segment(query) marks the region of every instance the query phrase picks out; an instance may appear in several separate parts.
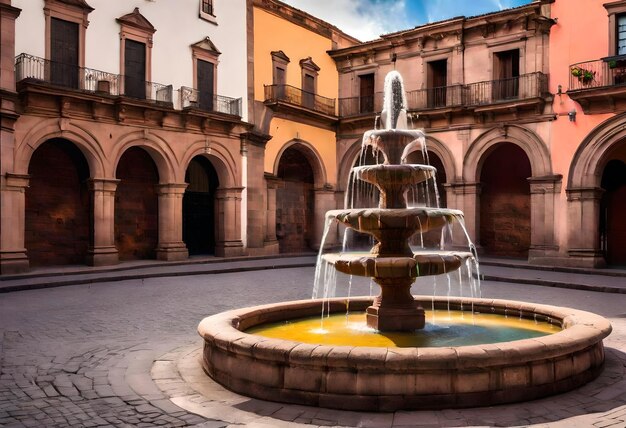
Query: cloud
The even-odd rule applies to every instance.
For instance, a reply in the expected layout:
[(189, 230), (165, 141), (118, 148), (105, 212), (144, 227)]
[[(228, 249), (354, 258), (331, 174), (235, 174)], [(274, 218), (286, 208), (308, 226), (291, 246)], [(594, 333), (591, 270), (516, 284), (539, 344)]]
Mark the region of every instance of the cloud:
[(473, 16), (519, 6), (532, 0), (473, 0), (469, 1), (453, 0), (283, 0), (284, 2), (309, 13), (334, 25), (343, 31), (363, 41), (373, 40), (382, 34), (413, 28), (426, 23), (444, 20), (457, 16)]
[(309, 13), (334, 25), (346, 33), (363, 41), (375, 40), (379, 35), (413, 27), (416, 24), (411, 25), (406, 6), (405, 0), (283, 0), (284, 2)]

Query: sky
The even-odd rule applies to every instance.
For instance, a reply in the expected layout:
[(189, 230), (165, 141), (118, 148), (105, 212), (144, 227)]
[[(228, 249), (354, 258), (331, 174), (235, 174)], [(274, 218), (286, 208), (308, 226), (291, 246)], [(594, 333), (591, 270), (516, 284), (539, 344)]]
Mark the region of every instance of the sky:
[(528, 4), (532, 0), (281, 0), (284, 2), (324, 20), (336, 26), (346, 33), (362, 41), (376, 40), (380, 35), (402, 30), (410, 29), (427, 23), (439, 21), (458, 16), (473, 16)]

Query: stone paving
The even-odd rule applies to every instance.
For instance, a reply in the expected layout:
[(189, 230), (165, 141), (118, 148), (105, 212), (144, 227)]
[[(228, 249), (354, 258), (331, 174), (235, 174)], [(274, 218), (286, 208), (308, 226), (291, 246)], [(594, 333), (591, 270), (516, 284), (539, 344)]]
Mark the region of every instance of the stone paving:
[[(614, 325), (614, 332), (607, 340), (607, 365), (599, 379), (576, 391), (532, 402), (487, 408), (380, 414), (356, 413), (264, 402), (239, 396), (226, 391), (203, 374), (197, 362), (201, 341), (196, 332), (197, 323), (205, 316), (231, 308), (310, 297), (314, 268), (309, 267), (265, 271), (115, 281), (0, 294), (0, 426), (16, 427), (115, 426), (191, 426), (214, 427), (241, 425), (260, 427), (295, 426), (354, 426), (377, 427), (440, 426), (570, 426), (626, 427), (626, 295), (495, 282), (483, 282), (483, 296), (514, 299), (569, 306), (596, 312), (608, 317)], [(353, 294), (369, 294), (369, 284), (353, 284)]]

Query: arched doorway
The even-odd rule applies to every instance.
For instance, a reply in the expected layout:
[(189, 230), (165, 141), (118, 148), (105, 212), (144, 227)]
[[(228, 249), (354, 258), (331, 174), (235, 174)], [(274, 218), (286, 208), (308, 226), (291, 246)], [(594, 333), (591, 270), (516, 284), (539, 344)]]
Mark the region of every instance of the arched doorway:
[(189, 184), (183, 196), (183, 238), (190, 255), (207, 254), (215, 254), (215, 192), (219, 185), (217, 172), (208, 159), (202, 156), (196, 156), (190, 162), (185, 175), (185, 181)]
[(517, 258), (528, 258), (528, 252), (531, 241), (530, 218), (530, 185), (527, 179), (532, 176), (531, 164), (524, 150), (512, 143), (500, 143), (486, 155), (480, 174), (481, 189), (480, 200), (480, 243), (486, 255)]
[(615, 266), (626, 266), (626, 260), (626, 224), (624, 221), (624, 213), (626, 213), (626, 152), (621, 159), (612, 159), (607, 163), (602, 175), (601, 187), (605, 190), (601, 200), (600, 211), (600, 231), (601, 245), (607, 264)]
[(290, 253), (308, 251), (312, 248), (314, 228), (314, 211), (315, 207), (313, 190), (314, 186), (314, 175), (313, 168), (304, 154), (295, 146), (291, 146), (283, 152), (278, 165), (277, 176), (280, 181), (276, 193), (276, 233), (279, 244), (279, 252), (284, 253)]
[(115, 238), (120, 260), (154, 259), (156, 255), (155, 250), (158, 241), (158, 198), (156, 186), (159, 182), (158, 169), (150, 156), (144, 149), (137, 147), (131, 147), (123, 154), (117, 166), (116, 176), (120, 181), (117, 188), (115, 203)]
[(59, 138), (54, 138), (44, 143), (35, 150), (30, 160), (28, 172), (30, 176), (29, 186), (26, 190), (25, 211), (25, 243), (29, 260), (31, 266), (84, 264), (90, 240), (90, 195), (88, 187), (89, 165), (81, 152), (72, 142)]

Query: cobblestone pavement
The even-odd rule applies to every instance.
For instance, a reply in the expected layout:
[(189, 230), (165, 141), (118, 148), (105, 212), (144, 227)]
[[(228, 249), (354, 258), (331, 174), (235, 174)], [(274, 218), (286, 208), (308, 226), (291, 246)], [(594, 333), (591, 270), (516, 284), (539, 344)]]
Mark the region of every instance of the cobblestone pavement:
[[(264, 427), (307, 424), (319, 426), (335, 425), (383, 427), (422, 426), (497, 426), (526, 425), (622, 427), (626, 425), (626, 295), (491, 282), (483, 283), (483, 297), (514, 299), (569, 306), (592, 311), (610, 317), (615, 332), (607, 339), (607, 365), (600, 378), (579, 390), (556, 397), (521, 404), (476, 409), (374, 414), (335, 411), (277, 404), (243, 398), (223, 390), (200, 373), (195, 359), (202, 342), (195, 332), (198, 322), (208, 315), (231, 308), (310, 297), (314, 268), (280, 270), (98, 283), (0, 294), (0, 426), (14, 427), (117, 426), (186, 426), (219, 427), (233, 424)], [(353, 284), (353, 294), (369, 294), (369, 284)]]

